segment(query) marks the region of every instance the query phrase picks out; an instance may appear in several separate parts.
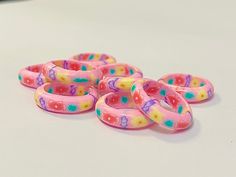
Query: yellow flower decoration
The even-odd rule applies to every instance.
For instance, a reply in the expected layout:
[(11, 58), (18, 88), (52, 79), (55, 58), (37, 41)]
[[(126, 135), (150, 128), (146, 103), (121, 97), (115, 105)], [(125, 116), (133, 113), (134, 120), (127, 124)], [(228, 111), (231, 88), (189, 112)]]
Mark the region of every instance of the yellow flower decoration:
[(193, 87), (198, 87), (200, 83), (199, 84), (199, 79), (195, 78), (194, 77), (191, 81), (190, 86)]
[(148, 125), (148, 123), (147, 119), (146, 119), (142, 116), (137, 116), (139, 117), (134, 117), (131, 121), (131, 123), (133, 126), (138, 128), (139, 127), (143, 127)]
[(163, 119), (163, 115), (160, 111), (156, 109), (152, 109), (152, 111), (150, 113), (150, 118), (154, 121), (158, 123), (161, 123)]
[(95, 82), (96, 78), (94, 74), (91, 73), (90, 76), (91, 81)]
[(105, 62), (110, 63), (114, 63), (114, 59), (113, 58), (109, 58), (105, 60), (107, 61)]
[(100, 56), (101, 58), (101, 54), (95, 54), (94, 56), (94, 60), (97, 60), (95, 61), (99, 60)]
[(122, 78), (118, 81), (120, 82), (117, 82), (117, 87), (120, 89), (127, 91), (129, 91), (134, 81), (134, 79), (132, 78)]
[(116, 73), (119, 77), (120, 76), (125, 74), (125, 67), (123, 66), (118, 66), (116, 69)]
[(197, 95), (197, 99), (200, 101), (204, 100), (208, 98), (207, 92), (204, 90), (200, 90)]
[(62, 83), (65, 84), (69, 84), (70, 83), (70, 79), (69, 78), (66, 74), (67, 73), (60, 73), (60, 72), (56, 74), (57, 79)]
[(85, 94), (85, 90), (83, 86), (78, 86), (77, 91), (77, 95), (79, 96), (83, 96)]
[(80, 106), (80, 110), (85, 111), (91, 108), (92, 104), (91, 105), (91, 101), (85, 101), (81, 103)]

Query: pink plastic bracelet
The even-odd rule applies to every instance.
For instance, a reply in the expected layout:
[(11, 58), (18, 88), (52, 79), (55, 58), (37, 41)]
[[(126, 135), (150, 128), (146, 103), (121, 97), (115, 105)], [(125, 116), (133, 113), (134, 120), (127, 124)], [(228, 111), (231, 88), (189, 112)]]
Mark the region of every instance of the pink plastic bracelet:
[(140, 79), (134, 83), (131, 89), (131, 93), (134, 101), (139, 110), (145, 114), (148, 117), (159, 124), (161, 126), (173, 130), (180, 130), (188, 128), (192, 125), (192, 113), (191, 109), (189, 105), (184, 98), (173, 89), (163, 84), (153, 80), (145, 79)]
[(154, 122), (149, 119), (140, 112), (136, 107), (134, 103), (130, 94), (131, 93), (119, 93), (121, 94), (113, 93), (108, 93), (100, 98), (96, 104), (96, 113), (98, 118), (104, 123), (113, 127), (124, 129), (142, 129), (154, 124)]
[(71, 59), (84, 62), (88, 63), (96, 67), (101, 66), (99, 65), (104, 65), (114, 63), (116, 63), (116, 59), (115, 58), (111, 56), (106, 54), (90, 53), (83, 53), (76, 55), (72, 57), (71, 58)]
[(198, 77), (193, 76), (188, 74), (169, 74), (164, 76), (160, 79), (157, 81), (159, 82), (173, 88), (174, 89), (179, 93), (190, 103), (195, 103), (204, 101), (209, 99), (213, 97), (214, 93), (214, 88), (211, 82), (206, 79)]
[(46, 80), (42, 73), (41, 72), (42, 68), (42, 64), (37, 64), (39, 65), (35, 65), (29, 66), (20, 70), (18, 76), (19, 79), (21, 84), (23, 84), (25, 86), (33, 88), (36, 88), (40, 86), (46, 82)]
[(79, 84), (74, 85), (72, 84), (68, 85), (57, 83), (47, 83), (43, 85), (39, 87), (38, 87), (35, 93), (35, 101), (38, 106), (43, 109), (51, 112), (68, 114), (79, 113), (93, 109), (97, 100), (98, 96), (96, 89), (87, 87), (83, 85), (77, 85)]
[(132, 85), (138, 78), (142, 78), (143, 76), (141, 70), (133, 66), (126, 64), (112, 64), (108, 65), (101, 66), (98, 68), (102, 71), (103, 75), (103, 79), (99, 82), (98, 89), (100, 95), (103, 95), (110, 92), (130, 92), (130, 89)]
[(76, 84), (97, 85), (102, 75), (101, 76), (101, 71), (87, 63), (82, 63), (77, 61), (69, 60), (56, 60), (49, 62), (43, 66), (42, 71), (44, 75), (48, 80), (52, 81), (56, 81), (65, 84), (74, 83), (72, 84)]

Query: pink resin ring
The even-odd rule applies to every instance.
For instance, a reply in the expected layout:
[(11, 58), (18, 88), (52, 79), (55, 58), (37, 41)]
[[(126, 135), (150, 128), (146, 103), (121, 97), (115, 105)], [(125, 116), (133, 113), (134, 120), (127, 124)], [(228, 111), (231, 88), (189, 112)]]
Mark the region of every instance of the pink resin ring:
[(124, 129), (142, 129), (154, 124), (154, 122), (152, 121), (140, 112), (136, 107), (130, 94), (131, 93), (124, 93), (120, 94), (114, 93), (109, 93), (99, 98), (98, 102), (96, 104), (96, 113), (98, 118), (104, 123), (113, 127)]
[(69, 60), (55, 60), (50, 62), (49, 62), (43, 66), (42, 72), (47, 79), (51, 81), (56, 81), (65, 84), (73, 83), (74, 84), (96, 85), (97, 85), (101, 77), (101, 71), (87, 63), (82, 63), (77, 61)]
[(130, 92), (130, 89), (133, 83), (138, 79), (143, 77), (141, 70), (133, 66), (126, 64), (112, 64), (108, 65), (101, 66), (98, 68), (102, 71), (103, 75), (103, 79), (99, 82), (98, 89), (100, 95), (103, 95), (110, 92)]
[(205, 79), (198, 77), (193, 76), (188, 74), (169, 74), (164, 76), (160, 79), (157, 81), (159, 82), (174, 89), (179, 93), (190, 103), (195, 103), (204, 101), (209, 99), (213, 97), (214, 93), (214, 88), (211, 82), (206, 79)]
[(76, 85), (71, 84), (67, 85), (59, 83), (47, 83), (43, 85), (37, 88), (37, 89), (34, 96), (36, 104), (41, 108), (47, 111), (58, 113), (71, 114), (75, 113), (79, 113), (93, 109), (97, 100), (98, 96), (96, 89), (87, 86), (81, 85), (76, 84)]
[(40, 86), (46, 82), (46, 80), (42, 73), (41, 74), (42, 68), (42, 64), (37, 64), (39, 65), (35, 65), (29, 66), (20, 70), (18, 76), (19, 81), (20, 79), (20, 83), (24, 85), (32, 88), (36, 88)]
[(141, 112), (164, 128), (167, 128), (171, 130), (180, 130), (188, 128), (192, 125), (192, 113), (191, 109), (189, 105), (184, 98), (173, 89), (163, 84), (153, 80), (147, 79), (140, 79), (134, 83), (131, 89), (131, 94), (136, 105)]
[(111, 56), (106, 54), (90, 53), (83, 53), (76, 55), (71, 58), (73, 60), (81, 61), (82, 62), (88, 63), (96, 67), (103, 65), (114, 63), (116, 63), (116, 59), (115, 58)]

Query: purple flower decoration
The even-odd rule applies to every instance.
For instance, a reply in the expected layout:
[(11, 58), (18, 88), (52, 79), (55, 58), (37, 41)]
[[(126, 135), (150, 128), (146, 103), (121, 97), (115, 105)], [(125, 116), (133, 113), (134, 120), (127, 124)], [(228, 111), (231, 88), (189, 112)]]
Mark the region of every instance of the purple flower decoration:
[(189, 87), (191, 80), (191, 75), (187, 75), (186, 78), (186, 80), (185, 87)]
[(111, 79), (108, 83), (110, 89), (114, 90), (116, 92), (120, 89), (116, 88), (115, 84), (118, 79), (119, 78), (114, 78), (116, 79)]
[(63, 68), (66, 69), (68, 69), (68, 63), (65, 59), (63, 63)]
[(40, 86), (44, 84), (44, 82), (42, 78), (41, 77), (41, 73), (40, 73), (37, 78), (36, 81), (37, 79), (37, 85)]
[(55, 71), (52, 67), (49, 71), (49, 78), (53, 80), (57, 79), (56, 78), (55, 73)]
[(122, 126), (120, 127), (126, 128), (128, 125), (128, 118), (125, 116), (123, 116), (119, 119), (121, 119), (120, 125)]
[(142, 108), (143, 112), (147, 113), (149, 111), (150, 107), (156, 103), (155, 100), (150, 100), (146, 102)]
[(72, 85), (70, 87), (70, 93), (72, 96), (76, 94), (76, 86)]
[(96, 98), (98, 97), (96, 97), (90, 93), (87, 93), (94, 98), (93, 103), (93, 105), (95, 105), (98, 99)]
[(46, 109), (46, 104), (45, 100), (41, 97), (39, 100), (41, 107), (46, 110), (47, 108)]
[(213, 96), (213, 93), (211, 89), (209, 89), (207, 93), (208, 93), (208, 98), (209, 98)]

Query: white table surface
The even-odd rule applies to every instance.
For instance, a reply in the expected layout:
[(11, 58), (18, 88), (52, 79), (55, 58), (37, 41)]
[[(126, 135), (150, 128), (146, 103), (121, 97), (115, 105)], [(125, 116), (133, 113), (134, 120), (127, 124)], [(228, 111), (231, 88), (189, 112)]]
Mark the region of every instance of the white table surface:
[[(236, 177), (236, 108), (235, 85), (236, 67), (236, 20), (235, 1), (202, 0), (198, 1), (186, 0), (170, 0), (166, 1), (154, 0), (139, 1), (135, 0), (98, 0), (30, 0), (24, 1), (0, 2), (0, 74), (1, 78), (0, 95), (0, 177), (145, 177), (168, 177), (176, 175), (182, 177)], [(34, 90), (26, 88), (20, 85), (17, 79), (17, 74), (19, 69), (28, 65), (42, 63), (55, 58), (64, 58), (78, 53), (87, 52), (104, 52), (115, 56), (119, 62), (129, 63), (141, 68), (146, 77), (157, 79), (164, 74), (174, 72), (184, 72), (206, 77), (214, 83), (216, 95), (210, 102), (192, 106), (194, 117), (194, 126), (187, 131), (175, 134), (166, 134), (157, 127), (140, 131), (126, 131), (114, 129), (104, 125), (96, 117), (94, 112), (71, 116), (54, 114), (43, 111), (36, 107), (33, 98)]]

